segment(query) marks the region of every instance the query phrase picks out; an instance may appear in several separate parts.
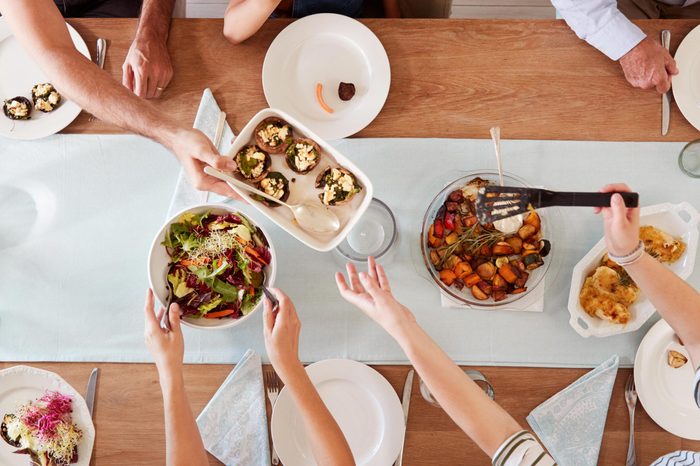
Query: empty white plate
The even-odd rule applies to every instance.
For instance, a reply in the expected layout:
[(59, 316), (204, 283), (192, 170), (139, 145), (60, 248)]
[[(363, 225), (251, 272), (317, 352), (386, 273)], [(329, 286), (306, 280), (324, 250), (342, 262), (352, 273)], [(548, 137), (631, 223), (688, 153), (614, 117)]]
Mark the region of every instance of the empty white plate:
[[(372, 122), (382, 108), (388, 95), (391, 78), (389, 61), (385, 49), (373, 32), (357, 20), (337, 14), (317, 14), (300, 19), (292, 23), (277, 36), (268, 50), (264, 61), (262, 75), (265, 97), (270, 107), (281, 109), (299, 120), (322, 138), (329, 140), (340, 139), (356, 133)], [(350, 101), (342, 101), (338, 95), (339, 82), (353, 83), (357, 92)], [(321, 108), (316, 97), (316, 83), (322, 83), (324, 101), (334, 112), (329, 114)]]
[[(6, 19), (0, 16), (0, 71), (0, 105), (6, 100), (19, 96), (23, 96), (31, 101), (31, 91), (33, 86), (40, 83), (50, 82), (38, 65), (22, 47), (11, 31)], [(16, 139), (29, 140), (42, 138), (57, 133), (66, 127), (82, 112), (78, 105), (62, 96), (62, 100), (59, 106), (53, 111), (47, 114), (33, 109), (29, 120), (11, 120), (0, 111), (0, 136)], [(90, 55), (87, 45), (75, 29), (66, 23), (68, 30), (77, 50), (90, 60)]]
[(644, 337), (637, 351), (634, 367), (635, 386), (641, 403), (648, 414), (663, 429), (677, 436), (693, 440), (700, 440), (700, 411), (694, 401), (693, 394), (694, 371), (690, 360), (681, 368), (673, 368), (667, 364), (667, 350), (675, 350), (689, 358), (688, 353), (680, 343), (670, 326), (662, 319), (654, 325)]
[[(41, 397), (46, 390), (57, 391), (73, 398), (72, 407), (72, 420), (82, 431), (83, 437), (78, 446), (78, 460), (75, 466), (89, 466), (95, 437), (95, 429), (85, 401), (79, 393), (61, 377), (54, 373), (28, 366), (15, 366), (0, 371), (0, 417), (13, 412), (21, 405)], [(14, 454), (15, 449), (0, 439), (0, 464), (7, 466), (25, 466), (30, 464), (29, 456)]]
[[(330, 359), (311, 364), (305, 369), (324, 402), (343, 432), (358, 466), (386, 466), (392, 464), (399, 454), (404, 438), (405, 426), (401, 404), (395, 391), (386, 379), (373, 369), (359, 362), (343, 359)], [(274, 446), (283, 464), (296, 466), (316, 466), (307, 438), (303, 422), (286, 386), (281, 392), (273, 409), (271, 430)]]
[(695, 28), (683, 39), (676, 52), (675, 59), (680, 73), (672, 78), (672, 84), (673, 96), (681, 112), (688, 122), (697, 129), (700, 129), (700, 26)]

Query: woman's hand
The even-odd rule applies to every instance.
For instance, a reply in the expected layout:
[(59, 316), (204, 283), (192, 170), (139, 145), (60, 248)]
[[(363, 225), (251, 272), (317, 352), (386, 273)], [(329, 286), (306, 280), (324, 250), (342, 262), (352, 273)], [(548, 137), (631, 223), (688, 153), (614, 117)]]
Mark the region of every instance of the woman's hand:
[(153, 357), (160, 376), (165, 376), (181, 374), (184, 351), (184, 341), (180, 325), (180, 307), (176, 304), (171, 304), (169, 315), (171, 330), (169, 331), (160, 327), (160, 321), (165, 309), (161, 308), (157, 315), (154, 311), (154, 302), (153, 293), (150, 288), (147, 293), (145, 308), (145, 343)]
[[(608, 208), (596, 208), (595, 213), (603, 212), (605, 238), (608, 251), (615, 256), (626, 256), (635, 250), (639, 243), (639, 208), (627, 208), (623, 199), (619, 194), (614, 194), (611, 199), (611, 206)], [(600, 192), (630, 192), (630, 188), (625, 184), (610, 184), (602, 188)]]
[(269, 299), (264, 298), (264, 339), (268, 356), (275, 370), (286, 385), (292, 372), (303, 368), (298, 356), (299, 337), (301, 328), (300, 322), (294, 306), (288, 296), (278, 289), (269, 289), (279, 301), (279, 307), (276, 313), (273, 313), (273, 306)]
[(389, 281), (382, 266), (377, 264), (371, 256), (368, 260), (368, 273), (362, 272), (358, 274), (354, 265), (350, 263), (346, 265), (350, 285), (349, 287), (342, 273), (336, 272), (336, 282), (341, 295), (344, 299), (357, 307), (381, 326), (390, 334), (395, 337), (398, 330), (407, 323), (415, 322), (415, 318), (409, 310), (395, 299), (391, 292)]

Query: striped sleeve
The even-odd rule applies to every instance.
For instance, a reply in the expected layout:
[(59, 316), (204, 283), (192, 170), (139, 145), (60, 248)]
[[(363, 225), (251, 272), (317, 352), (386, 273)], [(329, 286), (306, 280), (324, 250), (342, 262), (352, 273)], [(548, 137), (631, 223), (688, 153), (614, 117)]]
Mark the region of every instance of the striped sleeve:
[(699, 367), (696, 373), (694, 386), (693, 390), (695, 402), (700, 409), (700, 367)]
[(509, 438), (499, 447), (494, 456), (492, 462), (493, 466), (556, 466), (556, 462), (552, 458), (543, 448), (530, 432), (524, 431), (520, 431)]

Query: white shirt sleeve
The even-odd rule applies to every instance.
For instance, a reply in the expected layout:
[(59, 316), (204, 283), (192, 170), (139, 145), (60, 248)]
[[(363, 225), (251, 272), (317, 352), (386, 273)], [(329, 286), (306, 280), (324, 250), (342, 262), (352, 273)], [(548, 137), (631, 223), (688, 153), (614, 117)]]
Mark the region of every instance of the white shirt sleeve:
[(647, 36), (618, 10), (616, 0), (551, 0), (552, 3), (578, 37), (584, 40), (613, 60), (618, 60)]
[(543, 448), (537, 440), (527, 431), (521, 431), (508, 438), (498, 449), (492, 459), (492, 466), (557, 466), (552, 458)]

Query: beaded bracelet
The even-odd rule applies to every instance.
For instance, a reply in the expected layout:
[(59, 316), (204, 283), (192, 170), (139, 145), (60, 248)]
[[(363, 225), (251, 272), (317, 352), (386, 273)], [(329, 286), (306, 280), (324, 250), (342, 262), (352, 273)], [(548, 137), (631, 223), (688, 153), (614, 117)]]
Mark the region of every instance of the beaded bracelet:
[(641, 259), (645, 251), (644, 244), (641, 240), (635, 249), (630, 253), (623, 256), (616, 256), (608, 252), (608, 257), (619, 265), (624, 267), (633, 264)]

